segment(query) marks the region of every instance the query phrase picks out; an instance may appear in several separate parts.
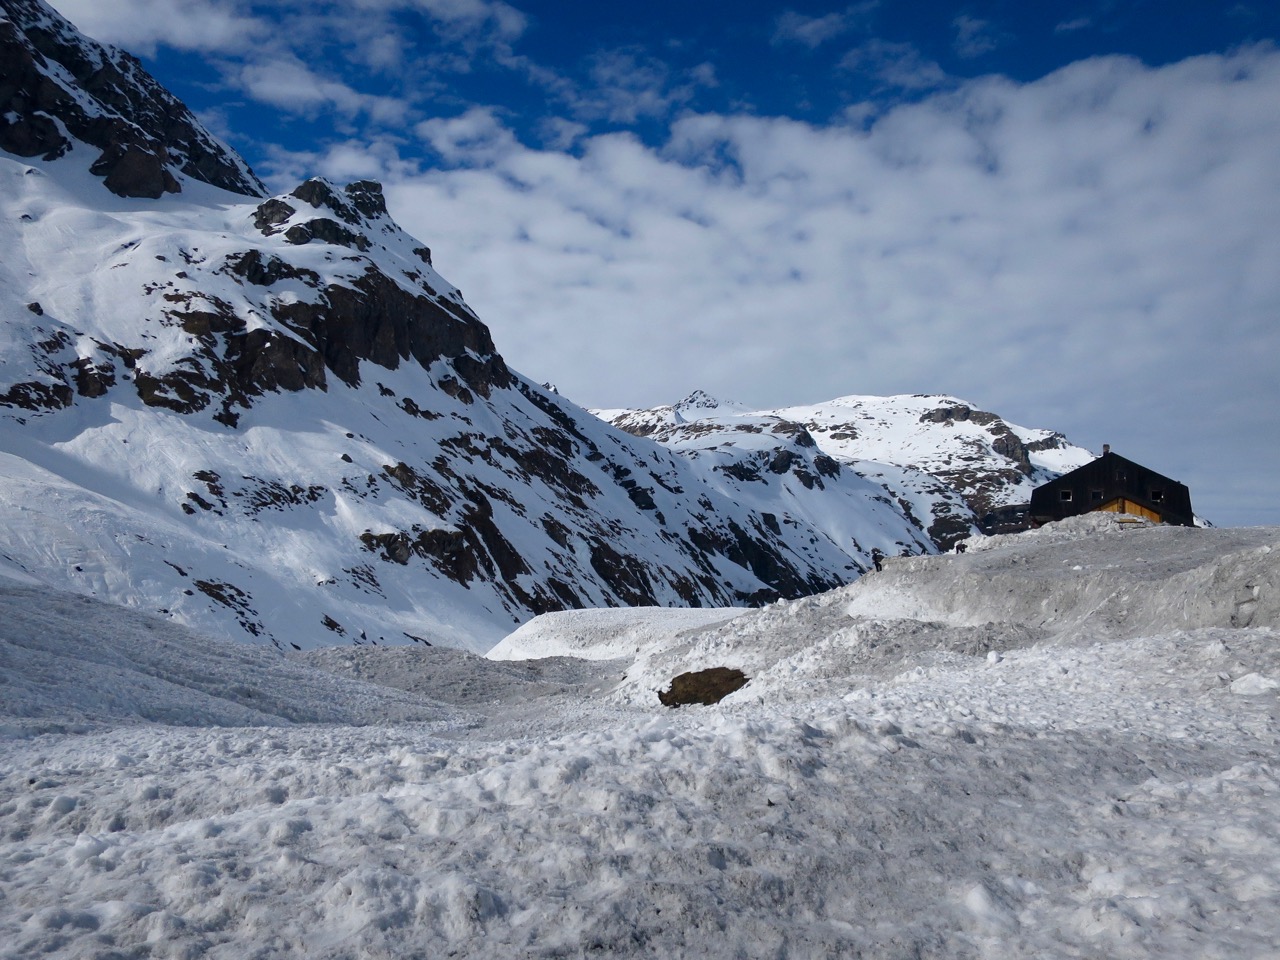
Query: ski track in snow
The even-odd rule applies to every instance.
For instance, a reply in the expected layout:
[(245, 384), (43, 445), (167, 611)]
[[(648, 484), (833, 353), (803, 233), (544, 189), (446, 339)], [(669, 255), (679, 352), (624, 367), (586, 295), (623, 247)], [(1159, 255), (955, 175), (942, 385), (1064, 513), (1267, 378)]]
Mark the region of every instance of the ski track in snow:
[[(743, 957), (1274, 957), (1280, 938), (1280, 766), (1277, 761), (1280, 647), (1275, 607), (1280, 531), (1129, 529), (1093, 517), (1022, 536), (975, 542), (967, 555), (902, 560), (842, 591), (755, 611), (592, 611), (535, 619), (486, 658), (443, 648), (349, 648), (295, 655), (213, 641), (151, 617), (11, 580), (0, 593), (0, 957), (575, 957), (592, 955)], [(655, 691), (679, 671), (742, 664), (752, 682), (717, 706), (664, 710)], [(1113, 593), (1099, 594), (1098, 572), (1110, 571)]]

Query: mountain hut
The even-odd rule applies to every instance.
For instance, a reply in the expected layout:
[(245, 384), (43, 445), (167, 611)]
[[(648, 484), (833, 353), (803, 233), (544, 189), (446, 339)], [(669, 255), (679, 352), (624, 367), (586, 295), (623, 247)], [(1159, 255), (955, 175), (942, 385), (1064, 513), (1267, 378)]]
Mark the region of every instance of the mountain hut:
[(1032, 521), (1037, 525), (1085, 513), (1098, 511), (1128, 514), (1167, 524), (1193, 526), (1194, 520), (1189, 490), (1186, 486), (1110, 451), (1110, 447), (1104, 444), (1102, 456), (1035, 489), (1032, 494), (1029, 513)]

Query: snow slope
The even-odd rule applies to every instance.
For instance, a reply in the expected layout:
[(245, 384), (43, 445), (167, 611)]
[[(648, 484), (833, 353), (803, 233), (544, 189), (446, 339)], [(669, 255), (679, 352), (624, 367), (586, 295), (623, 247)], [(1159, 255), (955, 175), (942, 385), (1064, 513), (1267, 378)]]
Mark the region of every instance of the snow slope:
[[(903, 559), (847, 588), (696, 627), (682, 611), (558, 614), (535, 620), (505, 645), (620, 653), (639, 635), (647, 646), (614, 659), (495, 662), (440, 648), (346, 648), (291, 655), (208, 642), (153, 618), (16, 582), (0, 591), (4, 729), (0, 761), (0, 956), (348, 957), (369, 956), (545, 957), (549, 956), (1265, 958), (1280, 940), (1280, 720), (1280, 530), (1173, 530), (1090, 520), (976, 544), (967, 555)], [(751, 683), (715, 707), (661, 709), (651, 693), (676, 671), (733, 662), (749, 668)], [(1150, 605), (1097, 603), (1101, 576), (1155, 598)], [(186, 708), (164, 691), (193, 690)], [(911, 598), (929, 618), (903, 617)]]

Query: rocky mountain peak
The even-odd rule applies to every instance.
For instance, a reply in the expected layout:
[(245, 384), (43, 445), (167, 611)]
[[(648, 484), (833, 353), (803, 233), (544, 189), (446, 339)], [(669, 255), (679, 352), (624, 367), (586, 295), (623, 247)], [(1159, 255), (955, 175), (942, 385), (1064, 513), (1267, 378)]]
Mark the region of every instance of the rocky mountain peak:
[(358, 225), (376, 219), (389, 217), (380, 182), (367, 179), (351, 183), (340, 190), (324, 178), (310, 178), (293, 190), (290, 195), (310, 204), (314, 207), (328, 209), (349, 225)]
[(756, 411), (722, 403), (700, 391), (668, 408), (601, 411), (601, 415), (622, 430), (663, 443), (681, 455), (708, 463), (715, 472), (750, 484), (766, 480), (771, 473), (793, 478), (809, 489), (838, 488), (840, 475), (874, 482), (884, 502), (895, 504), (921, 536), (938, 549), (948, 549), (971, 532), (993, 508), (1026, 501), (1035, 485), (1092, 458), (1089, 453), (1068, 443), (1060, 434), (1012, 425), (999, 416), (952, 397), (925, 394), (897, 397), (848, 396), (812, 406)]
[(687, 421), (714, 413), (731, 414), (749, 410), (746, 406), (735, 401), (718, 398), (701, 389), (696, 389), (683, 399), (675, 404), (671, 408), (680, 419)]
[(88, 168), (111, 192), (124, 197), (156, 198), (181, 191), (180, 175), (244, 195), (261, 197), (267, 190), (241, 158), (211, 135), (186, 107), (152, 78), (135, 57), (87, 38), (43, 0), (0, 0), (0, 148), (19, 156), (53, 160), (73, 152), (78, 146), (99, 152)]

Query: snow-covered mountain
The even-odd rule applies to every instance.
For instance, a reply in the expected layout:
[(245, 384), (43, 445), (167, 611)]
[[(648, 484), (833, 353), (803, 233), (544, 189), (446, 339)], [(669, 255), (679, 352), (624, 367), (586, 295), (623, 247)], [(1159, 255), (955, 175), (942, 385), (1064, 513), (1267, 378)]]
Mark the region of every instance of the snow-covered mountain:
[(41, 0), (3, 0), (0, 117), (0, 402), (0, 506), (7, 561), (46, 583), (163, 614), (215, 634), (284, 645), (420, 640), (482, 649), (535, 613), (578, 606), (747, 604), (803, 595), (848, 582), (866, 568), (869, 551), (931, 550), (930, 541), (877, 489), (796, 437), (789, 439), (784, 482), (766, 496), (717, 480), (655, 441), (629, 436), (509, 369), (459, 291), (435, 271), (428, 248), (392, 222), (376, 182), (336, 185), (314, 179), (271, 198), (239, 157), (220, 144), (128, 55), (86, 39)]
[[(894, 503), (918, 530), (914, 539), (893, 552), (912, 552), (922, 541), (945, 550), (969, 535), (994, 508), (1027, 502), (1034, 487), (1093, 459), (1093, 454), (1052, 431), (1018, 426), (949, 396), (847, 396), (821, 404), (757, 411), (697, 391), (677, 404), (649, 409), (597, 410), (597, 415), (634, 435), (654, 439), (690, 459), (710, 482), (732, 487), (739, 494), (765, 500), (777, 495), (775, 476), (792, 496), (798, 484), (811, 491), (821, 477), (839, 473), (858, 479), (871, 497)], [(845, 517), (845, 511), (837, 508), (831, 515)]]

